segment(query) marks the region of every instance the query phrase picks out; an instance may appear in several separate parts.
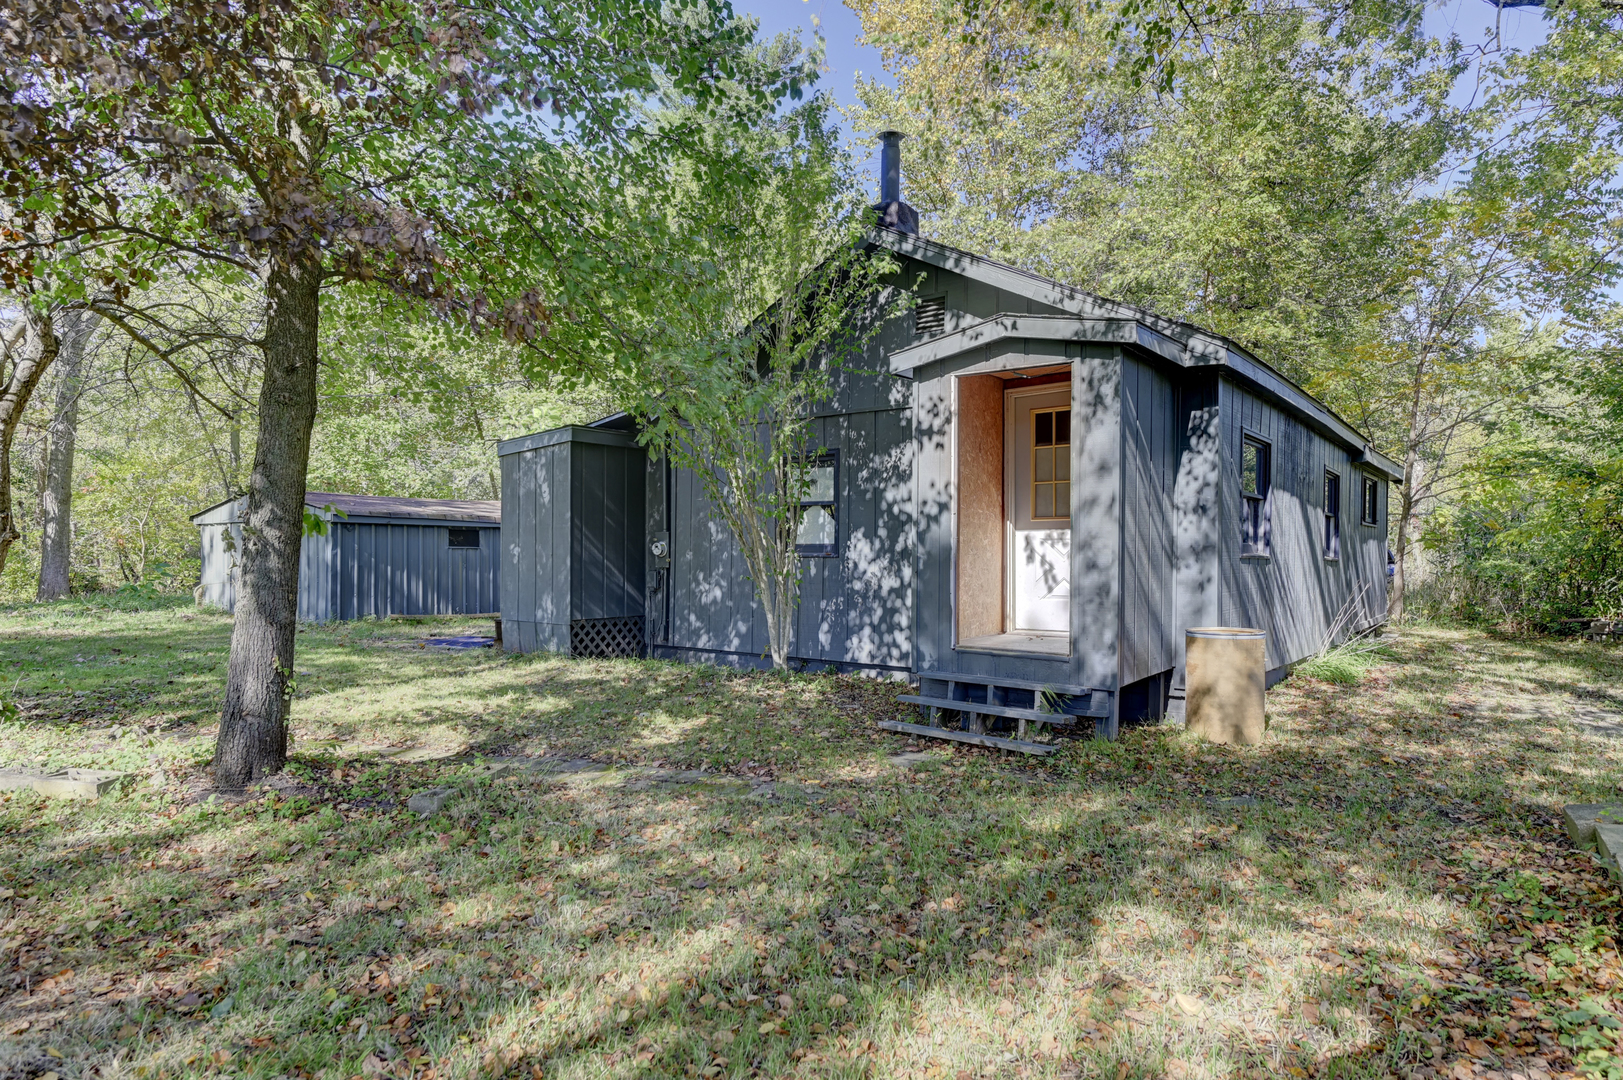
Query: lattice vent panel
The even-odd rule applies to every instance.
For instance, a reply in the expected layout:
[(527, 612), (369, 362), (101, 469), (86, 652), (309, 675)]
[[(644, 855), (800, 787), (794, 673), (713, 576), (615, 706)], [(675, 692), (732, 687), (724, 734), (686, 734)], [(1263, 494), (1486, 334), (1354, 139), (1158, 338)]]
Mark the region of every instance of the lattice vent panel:
[(641, 654), (644, 638), (644, 620), (640, 617), (581, 620), (572, 621), (570, 625), (570, 651), (573, 656), (602, 658), (611, 657), (635, 657)]

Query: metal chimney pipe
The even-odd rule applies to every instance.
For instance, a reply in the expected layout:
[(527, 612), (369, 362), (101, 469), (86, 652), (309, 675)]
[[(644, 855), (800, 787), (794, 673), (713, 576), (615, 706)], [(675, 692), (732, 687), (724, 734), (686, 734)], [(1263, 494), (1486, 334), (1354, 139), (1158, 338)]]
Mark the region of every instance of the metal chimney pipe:
[(895, 129), (879, 132), (878, 137), (881, 141), (880, 186), (879, 202), (883, 204), (900, 202), (901, 163), (900, 144), (905, 135)]

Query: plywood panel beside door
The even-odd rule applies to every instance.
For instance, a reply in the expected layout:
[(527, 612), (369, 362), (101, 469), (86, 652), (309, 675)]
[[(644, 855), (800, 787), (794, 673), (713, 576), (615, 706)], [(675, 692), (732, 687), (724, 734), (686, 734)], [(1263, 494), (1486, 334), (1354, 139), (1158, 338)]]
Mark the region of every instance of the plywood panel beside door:
[(987, 374), (957, 378), (956, 452), (958, 499), (956, 561), (957, 634), (959, 640), (1003, 633), (1005, 616), (1004, 399), (1003, 380)]

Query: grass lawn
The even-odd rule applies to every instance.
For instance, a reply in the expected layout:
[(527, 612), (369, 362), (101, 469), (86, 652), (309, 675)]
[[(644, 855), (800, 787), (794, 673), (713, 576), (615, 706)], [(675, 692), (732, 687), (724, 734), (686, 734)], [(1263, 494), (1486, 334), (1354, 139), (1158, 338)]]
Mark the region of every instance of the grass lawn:
[[(0, 765), (96, 766), (135, 773), (123, 792), (88, 804), (0, 793), (0, 1080), (215, 1077), (376, 1078), (719, 1076), (916, 1077), (1494, 1076), (1535, 1078), (1617, 1068), (1618, 889), (1560, 833), (1560, 805), (1622, 798), (1623, 744), (1582, 733), (1570, 715), (1623, 710), (1618, 652), (1588, 643), (1501, 639), (1445, 627), (1408, 630), (1355, 687), (1293, 677), (1269, 693), (1270, 739), (1252, 750), (1204, 746), (1171, 727), (1144, 728), (1035, 761), (878, 732), (898, 688), (853, 677), (743, 675), (650, 662), (565, 660), (423, 649), (423, 637), (482, 625), (349, 624), (300, 632), (293, 764), (272, 790), (240, 804), (209, 799), (206, 775), (230, 632), (225, 617), (155, 600), (0, 608), (0, 695), (20, 708), (0, 721)], [(495, 776), (487, 765), (544, 756), (578, 762), (573, 772)], [(444, 812), (422, 821), (402, 806), (409, 794), (439, 785), (457, 790)], [(911, 746), (932, 756), (903, 766), (890, 757)]]

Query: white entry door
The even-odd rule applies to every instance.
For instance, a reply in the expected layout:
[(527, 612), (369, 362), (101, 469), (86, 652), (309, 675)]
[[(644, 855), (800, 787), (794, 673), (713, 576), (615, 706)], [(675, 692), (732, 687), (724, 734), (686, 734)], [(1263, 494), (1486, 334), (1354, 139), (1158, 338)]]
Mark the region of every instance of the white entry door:
[(1071, 404), (1069, 383), (1009, 391), (1006, 397), (1005, 428), (1005, 496), (1011, 631), (1070, 632), (1070, 523)]

